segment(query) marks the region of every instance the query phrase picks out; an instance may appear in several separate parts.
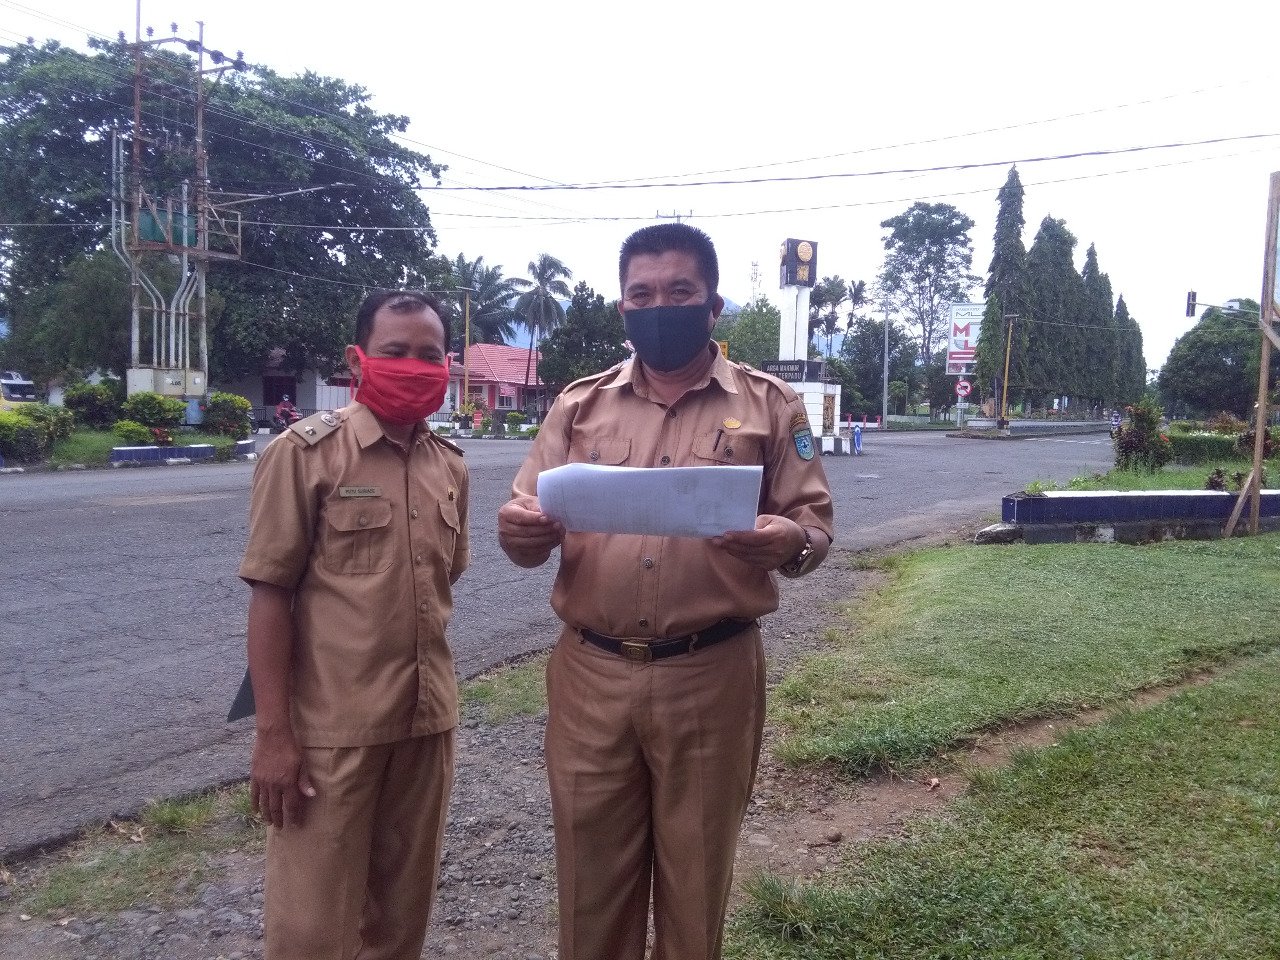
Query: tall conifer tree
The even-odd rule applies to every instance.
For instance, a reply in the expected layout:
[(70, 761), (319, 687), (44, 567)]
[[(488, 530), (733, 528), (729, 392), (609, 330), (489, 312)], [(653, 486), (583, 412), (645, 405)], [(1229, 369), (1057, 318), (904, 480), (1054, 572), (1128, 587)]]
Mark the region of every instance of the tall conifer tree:
[(1027, 369), (1027, 395), (1034, 403), (1051, 406), (1053, 397), (1081, 396), (1084, 373), (1084, 331), (1079, 328), (1081, 310), (1084, 297), (1082, 277), (1075, 270), (1072, 252), (1077, 240), (1065, 226), (1065, 222), (1046, 215), (1027, 255), (1030, 309), (1028, 328)]
[[(1005, 339), (1003, 319), (1005, 313), (1019, 313), (1026, 309), (1027, 277), (1026, 250), (1022, 237), (1025, 224), (1023, 209), (1024, 191), (1015, 165), (1010, 169), (1006, 181), (997, 196), (999, 206), (994, 236), (994, 249), (985, 289), (986, 306), (978, 347), (975, 376), (982, 393), (994, 388), (1003, 374)], [(1014, 353), (1010, 373), (1012, 383), (1025, 382), (1025, 325), (1014, 329)]]
[(1084, 347), (1081, 383), (1082, 397), (1092, 406), (1103, 406), (1117, 394), (1117, 379), (1121, 358), (1126, 347), (1127, 331), (1123, 331), (1116, 325), (1111, 285), (1108, 275), (1100, 271), (1095, 244), (1089, 244), (1082, 273), (1083, 289), (1082, 330)]

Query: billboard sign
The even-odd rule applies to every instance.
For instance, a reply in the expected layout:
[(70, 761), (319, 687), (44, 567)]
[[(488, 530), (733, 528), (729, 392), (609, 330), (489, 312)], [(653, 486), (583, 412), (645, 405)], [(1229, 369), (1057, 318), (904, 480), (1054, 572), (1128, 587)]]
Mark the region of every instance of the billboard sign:
[(951, 305), (948, 326), (946, 368), (946, 374), (964, 376), (971, 375), (974, 371), (976, 359), (976, 351), (985, 307), (985, 303), (960, 303)]

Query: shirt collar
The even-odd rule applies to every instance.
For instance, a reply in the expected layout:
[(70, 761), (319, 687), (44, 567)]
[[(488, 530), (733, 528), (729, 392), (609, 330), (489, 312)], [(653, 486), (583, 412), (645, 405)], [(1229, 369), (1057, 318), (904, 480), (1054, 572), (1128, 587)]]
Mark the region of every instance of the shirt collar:
[[(732, 368), (717, 346), (712, 345), (707, 349), (714, 349), (713, 363), (701, 380), (687, 391), (691, 393), (705, 389), (714, 379), (727, 394), (738, 394)], [(638, 395), (648, 398), (650, 390), (637, 359), (634, 355), (631, 360), (624, 364), (618, 376), (613, 382), (603, 386), (602, 389), (610, 389), (629, 384)]]
[[(360, 402), (353, 400), (345, 410), (346, 418), (352, 422), (357, 441), (362, 449), (370, 447), (380, 439), (386, 439), (388, 443), (399, 446), (387, 436), (381, 424), (369, 408)], [(410, 446), (421, 441), (429, 428), (425, 421), (415, 425), (413, 434), (410, 439)]]

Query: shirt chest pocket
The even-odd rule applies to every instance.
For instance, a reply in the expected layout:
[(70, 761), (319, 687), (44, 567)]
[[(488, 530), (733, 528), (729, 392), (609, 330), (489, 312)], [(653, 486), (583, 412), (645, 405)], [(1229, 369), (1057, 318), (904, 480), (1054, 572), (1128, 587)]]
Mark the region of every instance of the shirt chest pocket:
[(392, 506), (389, 500), (378, 498), (330, 501), (324, 508), (320, 542), (322, 564), (331, 571), (344, 574), (370, 574), (383, 572), (390, 568), (394, 558), (392, 519)]
[(696, 438), (692, 448), (694, 456), (707, 464), (752, 466), (763, 464), (762, 445), (758, 439), (722, 429), (717, 429)]
[(629, 458), (631, 441), (627, 439), (598, 438), (577, 440), (571, 444), (569, 462), (574, 462), (607, 465), (623, 465)]

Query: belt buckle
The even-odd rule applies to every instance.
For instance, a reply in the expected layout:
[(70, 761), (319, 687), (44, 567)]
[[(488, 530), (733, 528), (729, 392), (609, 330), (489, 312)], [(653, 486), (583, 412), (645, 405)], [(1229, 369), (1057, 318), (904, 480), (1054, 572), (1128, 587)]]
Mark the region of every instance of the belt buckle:
[(636, 663), (648, 663), (652, 661), (653, 655), (649, 644), (632, 641), (622, 641), (620, 645), (620, 653), (624, 658)]

